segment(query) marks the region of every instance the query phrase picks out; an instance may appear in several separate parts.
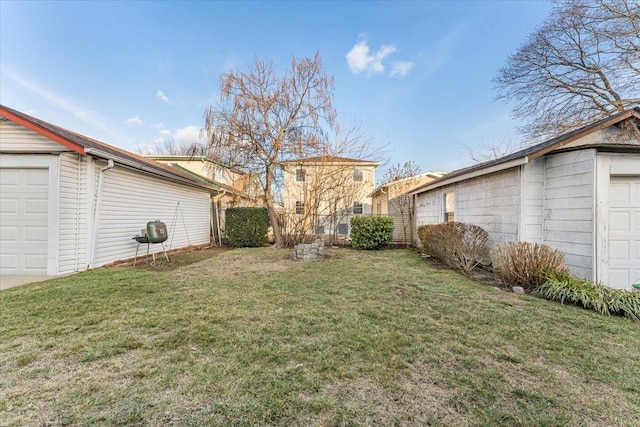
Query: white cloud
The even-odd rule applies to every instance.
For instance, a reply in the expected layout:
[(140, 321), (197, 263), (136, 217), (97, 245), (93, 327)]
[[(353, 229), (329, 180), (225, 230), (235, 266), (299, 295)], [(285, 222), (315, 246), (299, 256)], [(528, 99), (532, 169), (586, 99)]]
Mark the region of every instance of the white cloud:
[(390, 77), (399, 76), (399, 77), (403, 77), (407, 75), (413, 67), (415, 63), (408, 61), (399, 61), (393, 63), (393, 67), (391, 72), (390, 73)]
[(383, 44), (376, 53), (370, 55), (370, 49), (366, 41), (360, 41), (347, 53), (346, 57), (350, 70), (355, 74), (366, 72), (370, 74), (384, 72), (384, 66), (381, 61), (387, 56), (396, 51), (395, 45)]
[(194, 143), (203, 143), (205, 139), (200, 137), (200, 126), (191, 125), (181, 128), (179, 128), (172, 132), (172, 131), (165, 129), (161, 129), (158, 133), (154, 143), (161, 144), (168, 140), (178, 145), (188, 145)]
[(168, 104), (169, 100), (162, 90), (158, 90), (156, 94), (156, 98), (161, 101)]
[(139, 116), (133, 116), (125, 121), (125, 124), (132, 126), (141, 126), (143, 123)]
[(434, 72), (444, 66), (452, 55), (458, 46), (464, 32), (464, 26), (459, 25), (449, 30), (443, 37), (438, 40), (429, 56), (426, 72), (430, 73)]
[(188, 144), (196, 142), (201, 142), (202, 140), (200, 137), (200, 126), (187, 126), (177, 130), (174, 134), (174, 138), (177, 143), (186, 143)]
[(90, 111), (76, 105), (67, 99), (52, 92), (52, 91), (24, 78), (18, 74), (11, 71), (2, 70), (13, 80), (21, 86), (34, 93), (50, 104), (70, 113), (81, 120), (90, 125), (107, 132), (113, 134), (103, 119), (98, 117)]

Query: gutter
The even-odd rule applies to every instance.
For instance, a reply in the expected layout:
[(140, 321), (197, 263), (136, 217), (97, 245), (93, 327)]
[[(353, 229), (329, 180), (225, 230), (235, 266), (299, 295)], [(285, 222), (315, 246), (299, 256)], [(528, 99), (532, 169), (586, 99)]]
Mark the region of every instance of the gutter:
[[(138, 162), (116, 156), (118, 163), (126, 167), (170, 179), (174, 181), (178, 182), (198, 188), (205, 188), (209, 190), (210, 189), (195, 182), (189, 179), (158, 168), (158, 169), (150, 167)], [(84, 153), (102, 158), (106, 160), (114, 158), (114, 155), (101, 150), (89, 147), (84, 149)]]
[(93, 268), (95, 264), (96, 253), (97, 245), (98, 229), (100, 213), (100, 209), (102, 198), (102, 192), (104, 180), (104, 173), (108, 170), (112, 169), (115, 165), (113, 159), (108, 159), (107, 165), (100, 169), (99, 173), (98, 186), (96, 190), (94, 206), (93, 225), (93, 233), (92, 240), (91, 253), (89, 265), (89, 268)]

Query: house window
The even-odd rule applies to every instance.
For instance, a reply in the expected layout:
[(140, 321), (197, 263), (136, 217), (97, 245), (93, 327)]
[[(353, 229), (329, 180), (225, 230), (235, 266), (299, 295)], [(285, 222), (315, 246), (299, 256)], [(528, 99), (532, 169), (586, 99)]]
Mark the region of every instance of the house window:
[(353, 204), (353, 214), (363, 214), (363, 205), (362, 203), (358, 201), (354, 201)]
[(325, 234), (325, 226), (323, 225), (319, 225), (316, 230), (316, 234), (321, 235), (321, 234)]
[(296, 181), (299, 182), (304, 182), (306, 178), (306, 173), (305, 169), (296, 169)]
[(455, 204), (455, 197), (453, 192), (449, 192), (444, 194), (444, 222), (454, 222)]
[(224, 178), (223, 169), (220, 167), (216, 166), (215, 168), (214, 175), (214, 180), (220, 182), (224, 182)]
[(295, 208), (295, 213), (298, 214), (304, 214), (305, 210), (305, 207), (304, 202), (300, 201), (296, 201)]
[(338, 234), (348, 234), (348, 224), (344, 223), (340, 223), (339, 225), (338, 223)]
[(354, 169), (353, 174), (353, 182), (359, 182), (357, 183), (363, 182), (363, 170), (361, 169)]

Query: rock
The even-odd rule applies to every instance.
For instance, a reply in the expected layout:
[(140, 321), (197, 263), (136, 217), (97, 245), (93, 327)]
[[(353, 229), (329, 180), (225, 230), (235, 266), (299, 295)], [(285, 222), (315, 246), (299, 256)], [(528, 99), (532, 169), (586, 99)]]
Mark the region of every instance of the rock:
[(516, 294), (524, 294), (525, 292), (523, 287), (519, 286), (514, 286), (512, 289), (513, 293)]

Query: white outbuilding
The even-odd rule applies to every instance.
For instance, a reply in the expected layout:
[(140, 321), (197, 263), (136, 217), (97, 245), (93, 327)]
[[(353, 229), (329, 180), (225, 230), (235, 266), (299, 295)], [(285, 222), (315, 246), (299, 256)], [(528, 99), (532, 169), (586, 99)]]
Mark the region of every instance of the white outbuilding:
[(637, 135), (640, 124), (640, 108), (635, 108), (617, 114), (592, 124), (501, 158), (452, 172), (441, 178), (423, 185), (414, 191), (417, 226), (452, 221), (474, 224), (486, 229), (493, 247), (503, 242), (514, 241), (526, 241), (546, 244), (559, 250), (565, 255), (567, 265), (575, 275), (595, 281), (600, 281), (613, 288), (632, 289), (632, 285), (640, 282), (640, 140)]
[[(80, 271), (134, 257), (137, 246), (134, 236), (139, 235), (149, 221), (161, 220), (168, 226), (168, 238), (165, 244), (168, 250), (211, 243), (211, 198), (217, 190), (168, 166), (65, 129), (0, 105), (0, 275), (43, 275), (54, 276)], [(161, 245), (151, 245), (151, 252), (162, 251)]]

